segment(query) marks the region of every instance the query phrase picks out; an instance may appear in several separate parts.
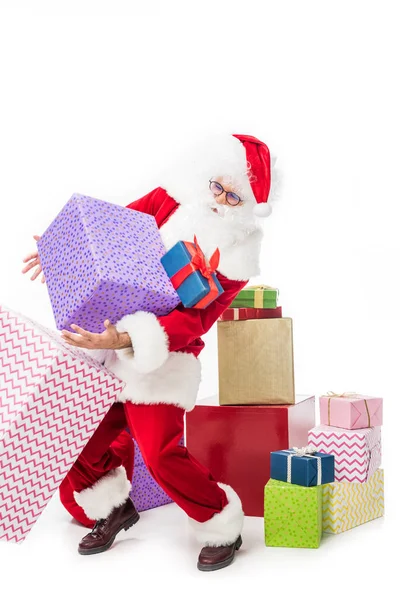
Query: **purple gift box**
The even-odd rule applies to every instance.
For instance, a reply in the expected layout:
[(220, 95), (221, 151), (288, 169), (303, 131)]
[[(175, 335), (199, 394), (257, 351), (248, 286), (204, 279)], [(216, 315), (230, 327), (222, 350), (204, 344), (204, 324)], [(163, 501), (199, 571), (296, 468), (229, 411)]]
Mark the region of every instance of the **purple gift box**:
[(168, 314), (181, 302), (161, 263), (161, 258), (166, 252), (154, 217), (134, 210), (78, 194), (74, 194), (42, 236), (38, 243), (38, 251), (46, 280), (57, 328), (71, 330), (70, 325), (74, 323), (92, 332), (101, 333), (104, 329), (104, 321), (108, 318), (114, 324), (125, 315), (140, 310), (151, 312), (159, 316)]
[[(134, 466), (132, 485), (130, 496), (136, 508), (139, 512), (165, 505), (173, 502), (171, 499), (158, 484), (151, 475), (146, 466), (139, 448), (137, 442), (133, 440), (135, 445)], [(182, 438), (180, 445), (184, 446), (184, 441)]]

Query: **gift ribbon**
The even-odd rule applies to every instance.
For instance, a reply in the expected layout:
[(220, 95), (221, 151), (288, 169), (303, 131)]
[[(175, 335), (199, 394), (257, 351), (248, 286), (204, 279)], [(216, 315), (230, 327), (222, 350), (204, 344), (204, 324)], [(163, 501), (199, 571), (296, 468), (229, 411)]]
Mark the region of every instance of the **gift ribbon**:
[(275, 288), (268, 286), (262, 285), (258, 285), (260, 286), (251, 286), (245, 289), (254, 291), (254, 308), (263, 308), (264, 291), (269, 290), (274, 290), (279, 291)]
[(219, 249), (216, 249), (208, 262), (198, 243), (195, 235), (194, 238), (194, 243), (188, 242), (183, 242), (185, 246), (190, 254), (190, 262), (186, 265), (170, 278), (173, 286), (176, 290), (192, 273), (199, 272), (207, 279), (211, 290), (192, 308), (204, 308), (219, 295), (219, 291), (215, 281), (213, 275), (219, 265), (220, 255)]
[(314, 456), (317, 450), (311, 446), (308, 446), (300, 448), (295, 447), (291, 450), (283, 451), (288, 453), (287, 460), (287, 482), (291, 484), (292, 466), (292, 457), (306, 457), (315, 458), (317, 461), (317, 485), (321, 485), (322, 479), (322, 470), (321, 457)]
[[(335, 392), (329, 391), (326, 395), (328, 398), (328, 425), (330, 426), (331, 422), (330, 421), (330, 408), (331, 398), (335, 397), (340, 398), (359, 396), (359, 394), (354, 392), (348, 392), (340, 394), (336, 394)], [(371, 422), (369, 408), (366, 400), (364, 397), (364, 402), (366, 410), (368, 421), (368, 428), (372, 427), (371, 426)]]

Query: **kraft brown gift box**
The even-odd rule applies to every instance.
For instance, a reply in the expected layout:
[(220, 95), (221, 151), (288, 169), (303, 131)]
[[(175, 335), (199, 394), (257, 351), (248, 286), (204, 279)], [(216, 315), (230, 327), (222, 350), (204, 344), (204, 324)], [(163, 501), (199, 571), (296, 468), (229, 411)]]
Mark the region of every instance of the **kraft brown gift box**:
[(276, 319), (262, 319), (243, 321), (218, 321), (219, 390), (219, 404), (224, 405), (271, 404), (291, 404), (295, 402), (294, 382), (293, 349), (292, 318), (278, 318)]

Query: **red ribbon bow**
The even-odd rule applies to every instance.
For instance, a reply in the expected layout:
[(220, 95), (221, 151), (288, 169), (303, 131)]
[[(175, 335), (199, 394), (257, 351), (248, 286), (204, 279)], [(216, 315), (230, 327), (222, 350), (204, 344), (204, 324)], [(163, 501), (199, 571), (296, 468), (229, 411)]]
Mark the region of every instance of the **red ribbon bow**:
[(194, 243), (188, 242), (184, 242), (185, 245), (191, 256), (190, 262), (179, 271), (175, 275), (171, 277), (171, 282), (176, 290), (189, 275), (197, 271), (201, 273), (202, 276), (206, 278), (210, 286), (210, 291), (192, 308), (205, 308), (213, 300), (218, 297), (219, 293), (217, 286), (214, 280), (213, 275), (219, 265), (220, 257), (220, 252), (218, 248), (215, 251), (208, 262), (203, 252), (198, 244), (196, 236), (194, 236)]
[(194, 236), (194, 244), (190, 244), (190, 246), (194, 247), (194, 253), (187, 245), (188, 249), (192, 256), (192, 263), (200, 272), (205, 278), (209, 279), (213, 272), (215, 272), (219, 264), (220, 256), (220, 252), (218, 248), (217, 248), (208, 262), (203, 252), (198, 244), (196, 236)]

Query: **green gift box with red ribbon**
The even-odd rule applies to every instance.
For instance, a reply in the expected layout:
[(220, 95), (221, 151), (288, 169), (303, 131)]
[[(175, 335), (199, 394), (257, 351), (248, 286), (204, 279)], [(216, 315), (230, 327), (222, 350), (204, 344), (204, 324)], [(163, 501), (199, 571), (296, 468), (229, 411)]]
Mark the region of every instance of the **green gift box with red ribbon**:
[(165, 270), (180, 298), (183, 305), (188, 308), (195, 308), (204, 309), (219, 296), (223, 293), (223, 289), (218, 280), (216, 274), (216, 270), (218, 266), (220, 254), (218, 248), (213, 254), (208, 261), (198, 244), (196, 237), (193, 242), (181, 241), (176, 244), (161, 258), (161, 262)]

